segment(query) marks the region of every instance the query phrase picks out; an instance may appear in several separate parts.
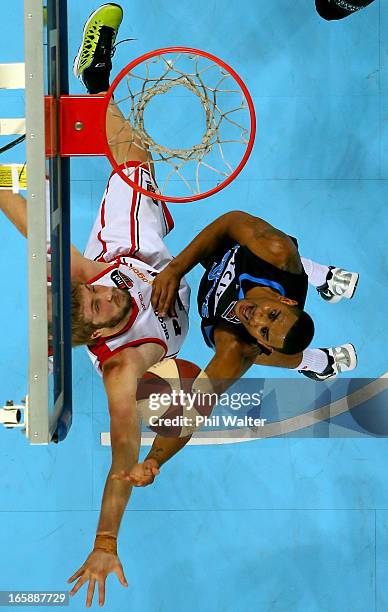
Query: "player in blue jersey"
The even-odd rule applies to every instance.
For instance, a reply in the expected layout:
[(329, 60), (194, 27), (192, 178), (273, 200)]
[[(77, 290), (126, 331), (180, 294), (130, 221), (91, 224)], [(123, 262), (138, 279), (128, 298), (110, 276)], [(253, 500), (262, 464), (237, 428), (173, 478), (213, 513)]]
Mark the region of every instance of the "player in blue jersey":
[(201, 261), (205, 269), (198, 292), (198, 305), (204, 340), (216, 353), (204, 372), (213, 380), (238, 379), (254, 364), (295, 369), (316, 380), (325, 380), (342, 372), (352, 370), (356, 365), (356, 353), (351, 343), (329, 348), (308, 348), (314, 334), (314, 325), (309, 315), (303, 310), (309, 283), (316, 287), (321, 298), (328, 303), (335, 303), (344, 298), (353, 298), (359, 275), (333, 266), (325, 266), (299, 256), (297, 241), (261, 219), (243, 212), (235, 211), (223, 215), (203, 230), (180, 255), (173, 260), (156, 278), (153, 289), (153, 306), (163, 313), (173, 313), (173, 305), (180, 278)]
[[(205, 269), (198, 292), (198, 305), (204, 342), (216, 352), (193, 386), (194, 390), (221, 393), (253, 365), (273, 366), (294, 369), (311, 378), (322, 381), (355, 368), (357, 361), (355, 348), (349, 343), (329, 348), (308, 348), (314, 334), (314, 325), (310, 317), (303, 309), (309, 283), (316, 288), (321, 299), (331, 304), (353, 297), (358, 281), (358, 274), (333, 266), (326, 266), (299, 256), (297, 240), (275, 228), (265, 221), (244, 212), (234, 211), (223, 215), (205, 228), (156, 278), (153, 284), (152, 304), (160, 313), (174, 315), (175, 310), (174, 301), (181, 277), (201, 262)], [(151, 470), (157, 470), (182, 447), (182, 438), (170, 439), (157, 436), (145, 460), (128, 472), (123, 471), (119, 477), (137, 486), (145, 486), (153, 482), (155, 475)]]

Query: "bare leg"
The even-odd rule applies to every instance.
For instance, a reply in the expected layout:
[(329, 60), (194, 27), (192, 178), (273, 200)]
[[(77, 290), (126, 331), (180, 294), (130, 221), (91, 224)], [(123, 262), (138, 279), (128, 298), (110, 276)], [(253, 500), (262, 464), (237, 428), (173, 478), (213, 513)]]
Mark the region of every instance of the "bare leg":
[(106, 119), (106, 130), (108, 141), (112, 154), (119, 165), (123, 164), (130, 161), (138, 161), (141, 163), (148, 163), (153, 160), (147, 148), (142, 143), (140, 139), (134, 132), (128, 120), (125, 119), (119, 107), (115, 104), (114, 100), (111, 100), (108, 107)]
[(298, 367), (302, 361), (303, 356), (302, 352), (293, 355), (289, 355), (277, 352), (274, 352), (269, 355), (264, 355), (264, 354), (257, 356), (254, 363), (258, 365), (279, 367), (289, 369), (294, 369)]

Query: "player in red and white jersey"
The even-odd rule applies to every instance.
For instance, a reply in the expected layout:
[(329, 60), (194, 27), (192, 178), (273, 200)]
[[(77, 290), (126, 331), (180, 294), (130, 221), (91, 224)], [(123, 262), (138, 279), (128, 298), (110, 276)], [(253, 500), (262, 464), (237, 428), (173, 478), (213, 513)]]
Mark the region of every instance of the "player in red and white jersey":
[(108, 337), (101, 337), (95, 344), (88, 347), (89, 354), (96, 369), (100, 373), (105, 362), (114, 355), (128, 347), (133, 347), (148, 343), (157, 344), (163, 349), (163, 358), (175, 357), (179, 351), (188, 329), (188, 313), (187, 315), (189, 291), (186, 282), (181, 285), (176, 306), (176, 317), (161, 317), (150, 307), (153, 278), (157, 275), (157, 270), (141, 261), (128, 257), (120, 257), (110, 266), (95, 278), (88, 281), (90, 285), (113, 287), (128, 291), (131, 298), (132, 308), (130, 318), (126, 324), (119, 332)]
[[(187, 334), (190, 291), (185, 278), (181, 284), (175, 310), (177, 317), (160, 317), (151, 307), (151, 293), (153, 278), (173, 259), (163, 239), (173, 227), (173, 220), (165, 204), (133, 190), (115, 171), (109, 179), (96, 220), (90, 235), (84, 255), (87, 259), (111, 264), (108, 268), (105, 264), (96, 276), (88, 280), (89, 285), (101, 287), (113, 287), (129, 293), (131, 300), (131, 314), (123, 327), (111, 334), (106, 329), (104, 335), (94, 334), (94, 344), (88, 346), (88, 352), (97, 371), (101, 374), (104, 363), (110, 358), (126, 348), (151, 343), (158, 345), (163, 351), (161, 358), (173, 357), (177, 355)], [(151, 182), (149, 171), (144, 167), (137, 167), (132, 172), (131, 179), (142, 187), (149, 189)], [(113, 120), (117, 121), (117, 110)]]
[[(137, 382), (151, 366), (166, 357), (176, 356), (188, 331), (189, 287), (184, 279), (180, 286), (173, 316), (163, 317), (153, 310), (151, 303), (152, 280), (172, 259), (163, 239), (174, 225), (165, 205), (156, 199), (149, 198), (132, 189), (117, 173), (111, 173), (84, 256), (72, 246), (71, 253), (72, 306), (72, 328), (73, 344), (88, 344), (88, 351), (98, 372), (102, 375), (108, 401), (112, 455), (112, 464), (106, 481), (94, 548), (84, 564), (68, 582), (79, 579), (72, 591), (72, 595), (89, 579), (88, 601), (91, 605), (96, 578), (99, 584), (100, 602), (104, 603), (105, 577), (114, 570), (124, 585), (125, 581), (122, 567), (117, 555), (116, 541), (121, 520), (131, 492), (128, 483), (110, 477), (131, 469), (138, 461), (141, 436), (140, 424), (136, 409)], [(108, 89), (113, 46), (122, 17), (122, 9), (116, 4), (105, 4), (92, 14), (85, 25), (82, 43), (74, 65), (74, 71), (83, 82), (90, 94), (104, 93)], [(112, 101), (107, 110), (106, 126), (108, 138), (120, 132), (120, 142), (110, 148), (118, 164), (133, 162), (134, 168), (129, 169), (133, 180), (150, 191), (151, 178), (144, 164), (148, 159), (148, 154), (133, 135), (130, 125), (126, 122)], [(26, 202), (20, 195), (2, 191), (0, 198), (0, 208), (26, 237)], [(49, 320), (51, 316), (51, 304), (48, 302)]]
[[(96, 581), (99, 586), (100, 604), (104, 601), (105, 579), (110, 572), (115, 571), (124, 585), (125, 577), (117, 553), (117, 537), (122, 517), (132, 490), (126, 482), (110, 477), (132, 468), (138, 461), (141, 435), (136, 406), (137, 383), (149, 367), (164, 358), (176, 356), (188, 331), (189, 287), (184, 279), (180, 285), (173, 316), (162, 317), (152, 309), (151, 292), (153, 279), (172, 259), (163, 239), (174, 225), (165, 205), (132, 189), (115, 171), (110, 177), (101, 203), (99, 212), (82, 259), (95, 267), (95, 272), (73, 289), (79, 322), (91, 324), (92, 334), (87, 348), (95, 367), (102, 376), (108, 399), (112, 457), (112, 464), (106, 481), (94, 548), (85, 562), (68, 582), (78, 579), (70, 594), (74, 594), (89, 580), (87, 603), (91, 605)], [(82, 81), (90, 94), (104, 93), (108, 88), (113, 46), (122, 17), (122, 9), (116, 4), (106, 4), (91, 15), (84, 28), (83, 41), (74, 64), (74, 72)], [(125, 164), (134, 182), (150, 191), (151, 177), (145, 165), (150, 156), (112, 101), (108, 106), (106, 124), (108, 142), (112, 142), (116, 134), (121, 134), (118, 142), (111, 146), (111, 151), (118, 164)], [(128, 167), (131, 160), (134, 168)], [(154, 475), (159, 470), (152, 468)], [(188, 440), (182, 439), (182, 446)]]

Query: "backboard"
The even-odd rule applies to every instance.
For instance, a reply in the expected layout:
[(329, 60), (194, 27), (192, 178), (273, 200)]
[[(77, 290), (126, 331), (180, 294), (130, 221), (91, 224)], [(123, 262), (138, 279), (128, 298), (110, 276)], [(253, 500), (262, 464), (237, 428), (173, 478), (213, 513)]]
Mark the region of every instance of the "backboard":
[[(56, 100), (61, 93), (68, 93), (67, 5), (65, 0), (47, 0), (47, 26), (45, 11), (41, 0), (25, 0), (25, 62), (26, 152), (28, 175), (27, 203), (28, 217), (29, 352), (28, 411), (26, 434), (32, 444), (42, 444), (64, 440), (71, 425), (71, 346), (70, 291), (70, 159), (62, 159), (57, 155), (56, 132)], [(47, 289), (47, 250), (46, 177), (49, 183), (50, 214), (51, 288)], [(45, 94), (52, 96), (51, 135), (51, 156), (46, 161)], [(47, 293), (52, 292), (52, 342), (49, 342), (48, 328)], [(47, 362), (49, 344), (52, 355), (53, 375), (49, 375)]]

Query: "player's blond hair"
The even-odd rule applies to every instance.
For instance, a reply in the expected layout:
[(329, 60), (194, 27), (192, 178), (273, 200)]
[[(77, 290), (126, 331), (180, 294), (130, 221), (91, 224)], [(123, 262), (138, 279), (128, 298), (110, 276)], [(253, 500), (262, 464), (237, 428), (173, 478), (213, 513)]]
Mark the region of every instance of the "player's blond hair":
[[(79, 283), (71, 283), (71, 299), (72, 321), (72, 346), (74, 347), (88, 344), (91, 345), (96, 342), (90, 338), (97, 327), (91, 323), (85, 322), (82, 316), (81, 297), (80, 299)], [(51, 287), (48, 287), (48, 304), (50, 304), (48, 323), (48, 332), (49, 344), (52, 345), (53, 335), (53, 326), (51, 318)]]
[(91, 338), (93, 333), (96, 329), (96, 326), (91, 322), (84, 321), (82, 309), (81, 295), (79, 289), (81, 284), (77, 283), (71, 283), (71, 300), (72, 322), (72, 346), (90, 345), (96, 342)]
[[(83, 313), (83, 307), (80, 288), (82, 284), (80, 283), (71, 283), (71, 287), (72, 339), (72, 345), (73, 347), (85, 345), (91, 346), (97, 343), (97, 339), (91, 339), (94, 332), (102, 327), (112, 327), (117, 324), (117, 320), (112, 319), (112, 321), (99, 324), (95, 324), (90, 321), (85, 321)], [(49, 313), (48, 330), (49, 341), (51, 345), (52, 340), (53, 328), (50, 314)], [(122, 317), (126, 316), (128, 312), (129, 306), (127, 308), (123, 308)], [(51, 288), (49, 286), (50, 299), (49, 301), (51, 305)]]

